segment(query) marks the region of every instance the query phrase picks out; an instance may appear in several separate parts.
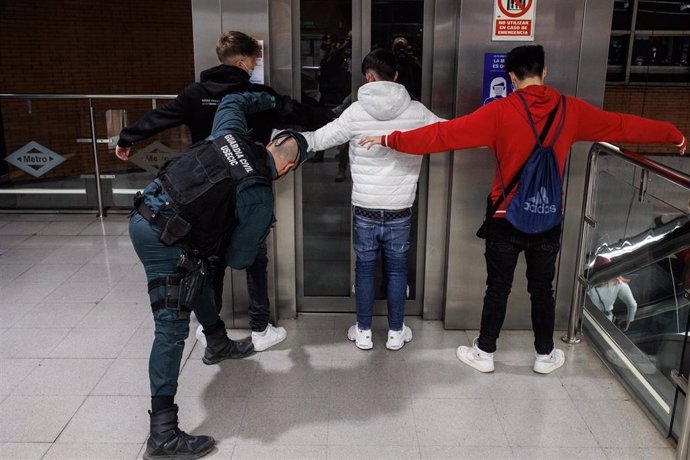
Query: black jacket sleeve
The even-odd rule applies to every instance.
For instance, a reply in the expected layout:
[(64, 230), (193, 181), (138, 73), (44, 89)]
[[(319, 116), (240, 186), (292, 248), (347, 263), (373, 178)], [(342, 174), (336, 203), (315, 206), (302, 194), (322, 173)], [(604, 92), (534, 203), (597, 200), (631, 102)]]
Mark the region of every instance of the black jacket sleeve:
[(149, 112), (132, 124), (122, 130), (118, 142), (118, 146), (126, 148), (131, 147), (134, 143), (150, 137), (167, 129), (179, 126), (188, 123), (186, 118), (188, 111), (186, 108), (189, 98), (188, 94), (192, 85), (190, 85), (172, 101)]

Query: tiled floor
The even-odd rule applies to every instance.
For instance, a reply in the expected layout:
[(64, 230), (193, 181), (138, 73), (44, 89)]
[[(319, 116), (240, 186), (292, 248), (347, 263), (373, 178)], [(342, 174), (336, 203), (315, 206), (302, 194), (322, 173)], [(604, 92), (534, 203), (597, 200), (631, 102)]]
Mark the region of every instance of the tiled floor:
[[(586, 344), (566, 348), (567, 366), (548, 377), (531, 373), (531, 332), (504, 332), (494, 375), (479, 374), (459, 364), (453, 352), (459, 344), (469, 344), (474, 331), (444, 331), (440, 323), (407, 318), (415, 339), (399, 352), (385, 351), (385, 323), (379, 317), (375, 322), (375, 349), (369, 352), (358, 351), (344, 337), (352, 316), (307, 316), (280, 322), (290, 333), (283, 345), (247, 359), (206, 366), (201, 361), (201, 350), (192, 338), (188, 338), (178, 397), (182, 428), (189, 432), (213, 435), (220, 443), (210, 458), (219, 459), (386, 459), (553, 459), (673, 459), (674, 451)], [(0, 215), (0, 459), (49, 459), (112, 458), (133, 459), (140, 457), (148, 428), (148, 392), (147, 359), (153, 332), (143, 273), (129, 242), (125, 217), (111, 216), (102, 222), (90, 216)], [(237, 338), (247, 331), (232, 331)]]

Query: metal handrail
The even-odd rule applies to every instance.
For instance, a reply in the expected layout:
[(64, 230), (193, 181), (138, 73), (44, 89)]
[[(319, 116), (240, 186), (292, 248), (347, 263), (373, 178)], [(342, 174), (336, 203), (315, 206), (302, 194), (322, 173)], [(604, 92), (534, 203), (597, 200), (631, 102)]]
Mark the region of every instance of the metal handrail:
[[(656, 162), (644, 156), (626, 149), (604, 142), (593, 144), (588, 155), (584, 194), (582, 216), (580, 220), (579, 247), (576, 262), (576, 267), (581, 268), (585, 257), (584, 238), (590, 209), (593, 204), (591, 201), (594, 170), (596, 165), (596, 159), (602, 151), (620, 158), (624, 161), (630, 163), (657, 174), (667, 180), (690, 190), (690, 176), (682, 172)], [(562, 339), (565, 343), (579, 343), (578, 330), (581, 318), (581, 293), (580, 284), (586, 283), (582, 275), (578, 273), (578, 280), (575, 284), (567, 334)]]
[(177, 95), (144, 95), (140, 94), (128, 95), (100, 94), (50, 94), (28, 93), (18, 93), (14, 94), (10, 93), (0, 93), (0, 99), (83, 99), (174, 99)]
[(25, 99), (29, 100), (36, 99), (63, 100), (69, 99), (84, 100), (88, 100), (89, 106), (89, 115), (90, 127), (92, 150), (94, 162), (94, 171), (98, 208), (98, 217), (102, 217), (104, 213), (103, 196), (97, 146), (98, 141), (96, 137), (93, 99), (109, 99), (113, 100), (128, 99), (140, 99), (145, 100), (147, 99), (152, 100), (155, 109), (155, 99), (173, 99), (177, 97), (176, 95), (152, 95), (130, 94), (123, 95), (105, 94), (50, 94), (28, 93), (0, 93), (0, 99)]
[(650, 159), (645, 156), (617, 146), (607, 143), (602, 142), (594, 144), (590, 150), (590, 156), (595, 148), (599, 151), (605, 151), (613, 154), (639, 166), (649, 170), (683, 187), (690, 188), (690, 176), (682, 172), (656, 162)]
[[(596, 160), (600, 153), (610, 154), (619, 158), (626, 162), (637, 166), (646, 171), (652, 172), (669, 181), (690, 190), (690, 175), (658, 163), (644, 156), (623, 148), (607, 143), (596, 143), (591, 147), (588, 157), (587, 164), (584, 203), (580, 225), (579, 248), (576, 263), (578, 271), (578, 281), (575, 286), (573, 294), (573, 302), (571, 308), (567, 336), (563, 337), (563, 341), (570, 343), (579, 343), (578, 330), (581, 323), (582, 285), (586, 285), (587, 281), (580, 272), (585, 256), (585, 236), (588, 228), (589, 212), (592, 207), (592, 187), (594, 182), (591, 178), (596, 175)], [(677, 460), (690, 460), (690, 453), (688, 447), (690, 443), (690, 396), (686, 396), (682, 416), (680, 433), (676, 455)]]

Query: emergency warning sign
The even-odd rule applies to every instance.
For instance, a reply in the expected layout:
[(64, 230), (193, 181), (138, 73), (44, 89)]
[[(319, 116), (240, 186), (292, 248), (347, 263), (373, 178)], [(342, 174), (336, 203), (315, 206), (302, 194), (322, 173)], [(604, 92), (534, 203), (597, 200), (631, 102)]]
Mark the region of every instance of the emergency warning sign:
[(492, 41), (534, 41), (534, 28), (536, 4), (536, 0), (494, 0), (494, 12), (492, 36)]

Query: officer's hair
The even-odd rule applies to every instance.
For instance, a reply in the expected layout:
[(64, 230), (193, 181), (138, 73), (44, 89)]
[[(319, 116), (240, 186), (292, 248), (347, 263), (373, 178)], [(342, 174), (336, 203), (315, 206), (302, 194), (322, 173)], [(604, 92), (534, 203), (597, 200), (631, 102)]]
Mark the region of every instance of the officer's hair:
[(388, 49), (379, 48), (370, 52), (364, 59), (362, 63), (362, 74), (366, 75), (367, 71), (374, 71), (378, 76), (380, 80), (389, 81), (394, 81), (395, 75), (397, 71), (397, 61), (394, 53)]
[(277, 156), (284, 163), (299, 163), (299, 157), (298, 159), (299, 148), (297, 142), (293, 137), (289, 137), (286, 139), (280, 138), (275, 140), (271, 147), (274, 156)]
[(228, 65), (231, 59), (239, 56), (254, 57), (260, 56), (261, 48), (257, 40), (241, 32), (235, 31), (223, 32), (219, 39), (216, 47), (216, 51), (219, 61)]
[(512, 72), (520, 80), (532, 77), (541, 77), (545, 66), (545, 54), (542, 45), (528, 45), (514, 48), (508, 53), (505, 59), (505, 68), (507, 72)]

